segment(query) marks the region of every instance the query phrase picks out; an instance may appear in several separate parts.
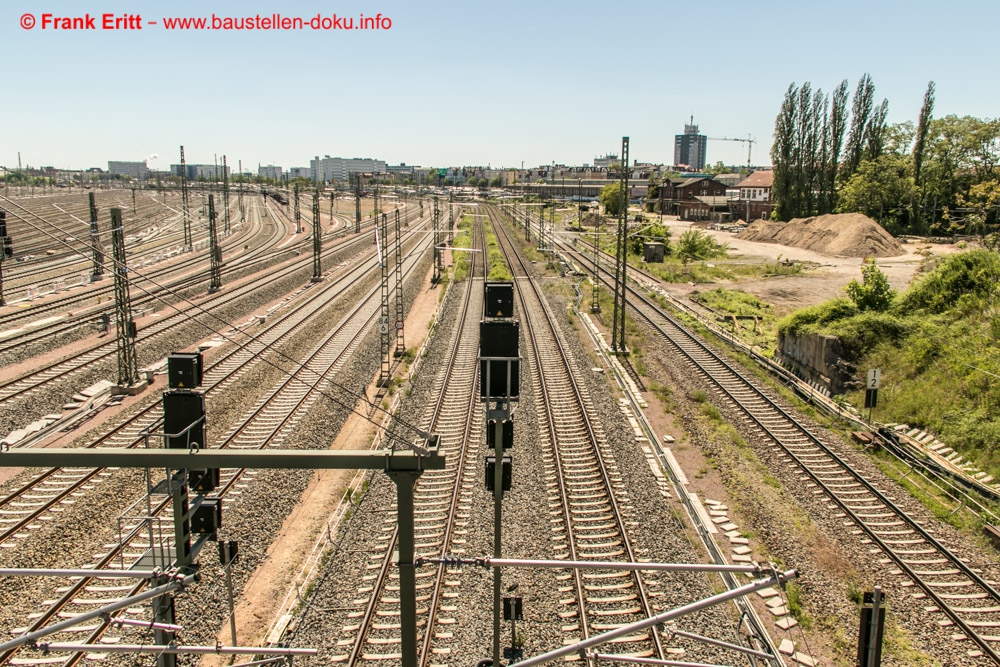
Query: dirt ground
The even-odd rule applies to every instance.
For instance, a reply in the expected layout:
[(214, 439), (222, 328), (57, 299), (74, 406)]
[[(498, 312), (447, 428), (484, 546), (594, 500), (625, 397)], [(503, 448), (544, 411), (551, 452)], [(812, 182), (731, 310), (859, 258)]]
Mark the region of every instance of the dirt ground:
[[(276, 619), (275, 609), (279, 614), (289, 611), (281, 606), (292, 587), (303, 585), (303, 568), (315, 544), (327, 526), (328, 521), (357, 471), (351, 470), (328, 470), (315, 472), (301, 498), (275, 538), (262, 565), (251, 576), (243, 590), (252, 592), (252, 596), (241, 596), (236, 600), (235, 613), (239, 645), (263, 646), (267, 632)], [(424, 287), (411, 307), (405, 321), (408, 347), (419, 347), (427, 336), (429, 325), (438, 310), (440, 288), (431, 285), (429, 270), (422, 282)], [(336, 450), (367, 450), (378, 428), (355, 412), (350, 416), (329, 448)], [(202, 660), (203, 667), (216, 667), (232, 663), (232, 658), (210, 655)], [(219, 631), (217, 639), (221, 645), (229, 645), (231, 639), (228, 620)], [(377, 372), (366, 391), (367, 397), (375, 396)]]
[[(806, 263), (808, 268), (798, 276), (779, 276), (736, 282), (721, 282), (713, 284), (664, 284), (665, 289), (678, 296), (686, 296), (692, 292), (721, 287), (744, 290), (757, 296), (772, 305), (779, 316), (794, 310), (843, 295), (843, 288), (853, 279), (860, 279), (863, 260), (859, 258), (833, 256), (777, 244), (750, 241), (737, 238), (733, 233), (706, 229), (704, 224), (694, 224), (665, 215), (663, 223), (671, 229), (671, 239), (677, 239), (685, 231), (695, 226), (731, 248), (730, 259), (766, 261), (789, 260)], [(917, 252), (927, 249), (934, 255), (952, 254), (961, 250), (954, 244), (929, 244), (903, 243), (904, 254), (896, 257), (879, 259), (878, 263), (893, 287), (900, 290), (909, 285), (925, 256)]]

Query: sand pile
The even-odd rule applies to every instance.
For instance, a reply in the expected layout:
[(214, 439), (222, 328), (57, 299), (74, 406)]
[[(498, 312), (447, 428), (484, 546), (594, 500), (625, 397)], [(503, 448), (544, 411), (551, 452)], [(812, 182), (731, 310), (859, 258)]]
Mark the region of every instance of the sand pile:
[(830, 214), (781, 222), (760, 220), (753, 223), (736, 236), (745, 240), (780, 244), (809, 250), (827, 255), (853, 257), (891, 257), (905, 254), (902, 246), (874, 220), (860, 213)]

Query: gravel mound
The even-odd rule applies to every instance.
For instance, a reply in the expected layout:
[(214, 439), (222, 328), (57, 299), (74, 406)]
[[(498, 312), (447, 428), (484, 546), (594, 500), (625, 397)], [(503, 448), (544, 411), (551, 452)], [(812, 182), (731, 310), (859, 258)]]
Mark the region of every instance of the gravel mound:
[(888, 232), (872, 219), (860, 213), (830, 214), (814, 217), (793, 219), (788, 222), (761, 220), (754, 222), (736, 236), (740, 239), (786, 245), (834, 256), (861, 257), (891, 257), (905, 254), (902, 246)]

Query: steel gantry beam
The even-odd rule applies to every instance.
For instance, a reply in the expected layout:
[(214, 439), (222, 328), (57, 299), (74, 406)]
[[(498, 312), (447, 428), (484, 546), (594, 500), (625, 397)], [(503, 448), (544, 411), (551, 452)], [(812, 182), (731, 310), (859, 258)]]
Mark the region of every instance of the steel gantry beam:
[(0, 467), (107, 467), (162, 468), (177, 470), (214, 468), (283, 469), (356, 469), (383, 470), (397, 487), (398, 561), (400, 580), (400, 606), (402, 667), (416, 667), (417, 653), (413, 493), (416, 480), (426, 470), (444, 470), (446, 461), (437, 451), (437, 436), (432, 435), (423, 446), (397, 442), (397, 447), (407, 446), (411, 449), (354, 451), (346, 450), (259, 450), (253, 451), (221, 449), (149, 449), (127, 450), (113, 448), (79, 449), (32, 449), (0, 450)]
[(114, 270), (115, 307), (117, 327), (116, 339), (118, 370), (117, 384), (121, 387), (131, 387), (138, 382), (138, 366), (135, 346), (136, 326), (132, 316), (125, 250), (124, 235), (121, 208), (110, 208)]
[(618, 234), (616, 250), (615, 285), (612, 340), (612, 350), (617, 354), (627, 354), (625, 338), (625, 313), (627, 284), (626, 277), (627, 254), (628, 198), (629, 148), (629, 137), (622, 137), (622, 157), (620, 182), (621, 198), (618, 220)]

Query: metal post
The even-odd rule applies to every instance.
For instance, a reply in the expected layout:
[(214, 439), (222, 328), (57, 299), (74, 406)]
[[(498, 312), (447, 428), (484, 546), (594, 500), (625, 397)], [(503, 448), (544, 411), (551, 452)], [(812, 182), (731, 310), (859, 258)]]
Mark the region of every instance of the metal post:
[(438, 199), (434, 196), (433, 203), (432, 225), (433, 233), (433, 268), (432, 283), (437, 284), (441, 282), (443, 270), (443, 262), (440, 233), (440, 214), (438, 206)]
[(379, 386), (387, 386), (390, 379), (391, 363), (392, 357), (390, 337), (389, 304), (389, 270), (387, 232), (387, 215), (383, 213), (380, 217), (382, 222), (376, 229), (375, 233), (379, 264), (381, 269), (381, 306), (379, 322), (379, 331), (381, 362), (381, 368), (379, 382)]
[(218, 244), (217, 236), (216, 217), (217, 217), (214, 206), (214, 196), (209, 193), (208, 200), (209, 223), (210, 261), (210, 282), (209, 293), (218, 292), (221, 288), (221, 248)]
[[(416, 595), (415, 589), (414, 542), (414, 515), (413, 498), (414, 484), (422, 471), (404, 472), (395, 472), (391, 470), (387, 472), (397, 486), (398, 553), (398, 563), (400, 578), (400, 610), (402, 667), (417, 667)], [(426, 632), (431, 632), (433, 628), (427, 628)]]
[(360, 174), (354, 174), (355, 210), (355, 233), (360, 233), (361, 227), (361, 208), (360, 204), (361, 196), (361, 191)]
[[(503, 464), (503, 420), (498, 417), (495, 421), (494, 457), (494, 513), (495, 517), (494, 532), (494, 558), (500, 558), (502, 554), (501, 545), (502, 500), (503, 494), (502, 482)], [(501, 568), (493, 568), (493, 588), (494, 598), (493, 621), (493, 667), (499, 667), (501, 654), (500, 648), (501, 620)], [(491, 387), (489, 377), (491, 364), (487, 363), (487, 386)]]
[(313, 273), (311, 281), (315, 283), (322, 281), (321, 252), (322, 247), (320, 215), (319, 194), (318, 189), (314, 194), (312, 207), (313, 225)]
[(223, 154), (223, 192), (224, 214), (224, 233), (229, 233), (230, 229), (230, 218), (229, 195), (229, 186), (227, 160), (227, 156)]
[(237, 646), (237, 636), (235, 616), (234, 599), (232, 579), (232, 560), (225, 565), (226, 582), (230, 612), (231, 645)]
[(627, 286), (626, 276), (627, 254), (627, 229), (629, 154), (629, 137), (622, 137), (622, 157), (620, 185), (622, 201), (620, 203), (617, 245), (616, 252), (615, 287), (612, 338), (612, 351), (624, 355), (627, 351), (625, 340), (625, 313)]
[(243, 182), (244, 178), (242, 170), (242, 163), (239, 159), (238, 164), (239, 174), (240, 178), (238, 188), (238, 203), (240, 214), (240, 221), (241, 223), (245, 222), (245, 213), (243, 197)]
[(874, 586), (873, 593), (873, 600), (869, 634), (868, 654), (866, 667), (879, 667), (877, 661), (876, 663), (879, 619), (882, 596), (880, 586)]
[(132, 316), (129, 289), (121, 208), (110, 209), (115, 277), (115, 298), (117, 329), (117, 337), (118, 385), (124, 387), (133, 386), (138, 380), (138, 369), (135, 345), (136, 329)]
[(5, 236), (0, 236), (0, 306), (6, 305), (3, 293), (3, 262), (6, 251), (6, 240)]
[(186, 165), (183, 144), (180, 148), (180, 154), (181, 200), (181, 204), (183, 221), (184, 243), (185, 248), (189, 251), (193, 249), (193, 244), (189, 213), (189, 199), (188, 194)]
[[(175, 625), (175, 619), (173, 597), (168, 594), (153, 598), (152, 603), (153, 617), (155, 625), (154, 630), (154, 642), (159, 645), (167, 645), (173, 643), (174, 633), (164, 628)], [(157, 654), (156, 663), (158, 667), (176, 667), (176, 655), (169, 653)], [(160, 586), (167, 582), (161, 580), (154, 580), (153, 585)]]
[(395, 211), (395, 236), (394, 240), (395, 258), (395, 307), (396, 319), (395, 323), (396, 333), (396, 342), (395, 355), (400, 356), (404, 354), (405, 350), (403, 325), (404, 321), (404, 299), (402, 281), (402, 262), (400, 216), (398, 207)]
[(294, 188), (294, 218), (296, 229), (296, 234), (301, 233), (302, 230), (301, 225), (301, 217), (299, 197), (299, 187), (298, 183), (295, 183)]
[(98, 216), (98, 212), (95, 201), (95, 193), (88, 193), (90, 216), (90, 229), (92, 252), (92, 268), (91, 281), (94, 282), (102, 279), (104, 271), (103, 264), (103, 254), (100, 248), (99, 237)]

